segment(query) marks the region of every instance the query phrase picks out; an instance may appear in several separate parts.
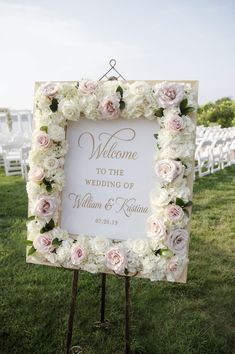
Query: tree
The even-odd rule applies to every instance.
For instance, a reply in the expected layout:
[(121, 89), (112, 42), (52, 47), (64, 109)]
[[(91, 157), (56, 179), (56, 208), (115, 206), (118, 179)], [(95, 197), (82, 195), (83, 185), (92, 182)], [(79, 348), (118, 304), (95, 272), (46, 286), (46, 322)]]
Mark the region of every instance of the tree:
[(228, 97), (224, 97), (218, 100), (214, 102), (216, 103), (210, 102), (198, 108), (198, 122), (199, 126), (201, 124), (205, 126), (214, 125), (221, 125), (221, 127), (229, 127), (233, 125), (235, 125), (235, 101)]

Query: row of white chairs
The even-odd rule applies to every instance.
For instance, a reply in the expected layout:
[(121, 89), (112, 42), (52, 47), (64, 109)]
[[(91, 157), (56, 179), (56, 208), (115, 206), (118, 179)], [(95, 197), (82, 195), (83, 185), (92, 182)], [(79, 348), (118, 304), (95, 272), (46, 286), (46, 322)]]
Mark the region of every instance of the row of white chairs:
[(28, 157), (30, 149), (30, 145), (28, 144), (24, 144), (18, 145), (20, 144), (12, 142), (10, 143), (6, 143), (0, 146), (0, 166), (4, 167), (5, 173), (6, 176), (19, 175), (20, 175), (26, 180), (27, 180), (28, 170)]
[(235, 163), (235, 127), (228, 128), (214, 127), (213, 128), (209, 127), (197, 127), (196, 149), (195, 158), (195, 173), (198, 173), (199, 177), (207, 175), (212, 174), (222, 169)]

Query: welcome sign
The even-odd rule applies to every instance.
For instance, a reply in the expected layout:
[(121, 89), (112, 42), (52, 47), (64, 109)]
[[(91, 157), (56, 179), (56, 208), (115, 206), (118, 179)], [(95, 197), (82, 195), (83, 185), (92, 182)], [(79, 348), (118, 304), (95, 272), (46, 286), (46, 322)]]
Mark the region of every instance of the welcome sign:
[(183, 82), (136, 81), (132, 82), (114, 81), (97, 82), (83, 79), (78, 83), (36, 83), (34, 122), (35, 127), (30, 158), (30, 169), (27, 187), (29, 199), (29, 210), (27, 262), (45, 264), (89, 271), (93, 273), (102, 272), (144, 277), (153, 280), (164, 280), (185, 282), (188, 259), (189, 227), (191, 208), (193, 171), (195, 144), (195, 112), (197, 104), (197, 81)]
[(126, 240), (130, 237), (136, 239), (146, 238), (146, 220), (150, 212), (150, 204), (149, 195), (154, 186), (155, 178), (153, 160), (156, 141), (152, 132), (158, 131), (158, 124), (156, 120), (148, 121), (140, 119), (127, 122), (120, 119), (113, 121), (100, 121), (84, 120), (80, 122), (69, 122), (67, 130), (67, 138), (70, 148), (66, 157), (65, 168), (65, 175), (66, 185), (63, 191), (62, 202), (61, 226), (72, 234), (81, 234), (95, 236), (103, 236), (117, 240)]

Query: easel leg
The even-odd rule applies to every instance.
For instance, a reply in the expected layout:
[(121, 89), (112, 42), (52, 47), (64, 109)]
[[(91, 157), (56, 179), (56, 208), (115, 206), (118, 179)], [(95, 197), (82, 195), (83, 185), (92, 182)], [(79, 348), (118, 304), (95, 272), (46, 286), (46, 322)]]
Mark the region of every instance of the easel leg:
[(131, 311), (130, 292), (130, 277), (126, 276), (125, 279), (125, 354), (129, 354), (131, 353), (130, 348), (130, 319)]
[(104, 273), (101, 274), (102, 279), (101, 288), (101, 305), (100, 316), (100, 320), (101, 324), (105, 322), (105, 308), (106, 292), (106, 274)]
[(71, 345), (73, 330), (73, 326), (75, 310), (77, 293), (78, 285), (78, 279), (79, 271), (74, 269), (73, 274), (72, 289), (71, 293), (71, 297), (70, 310), (68, 322), (67, 336), (66, 343), (66, 354), (69, 354)]

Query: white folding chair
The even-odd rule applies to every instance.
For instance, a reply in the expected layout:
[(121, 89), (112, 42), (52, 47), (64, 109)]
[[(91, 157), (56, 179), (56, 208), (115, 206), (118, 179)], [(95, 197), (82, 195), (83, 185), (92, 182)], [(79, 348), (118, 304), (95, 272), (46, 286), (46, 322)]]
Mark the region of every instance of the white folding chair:
[(210, 151), (212, 142), (209, 140), (203, 140), (205, 141), (201, 141), (196, 149), (195, 156), (196, 165), (196, 169), (198, 172), (200, 177), (210, 174), (211, 170), (211, 156)]
[(26, 146), (21, 148), (21, 173), (24, 179), (27, 180), (28, 172), (28, 168), (29, 164), (28, 159), (30, 148), (30, 146)]
[(211, 156), (210, 155), (211, 165), (211, 172), (212, 174), (220, 170), (221, 169), (222, 153), (224, 142), (222, 139), (218, 139), (214, 140), (211, 146), (210, 152)]
[(6, 176), (16, 175), (20, 175), (22, 174), (21, 167), (21, 156), (20, 149), (14, 144), (7, 144), (2, 146), (3, 156), (5, 172)]
[(231, 166), (231, 151), (232, 139), (228, 137), (224, 141), (224, 145), (222, 150), (221, 163), (221, 168), (224, 169), (226, 167)]

